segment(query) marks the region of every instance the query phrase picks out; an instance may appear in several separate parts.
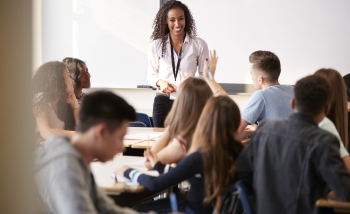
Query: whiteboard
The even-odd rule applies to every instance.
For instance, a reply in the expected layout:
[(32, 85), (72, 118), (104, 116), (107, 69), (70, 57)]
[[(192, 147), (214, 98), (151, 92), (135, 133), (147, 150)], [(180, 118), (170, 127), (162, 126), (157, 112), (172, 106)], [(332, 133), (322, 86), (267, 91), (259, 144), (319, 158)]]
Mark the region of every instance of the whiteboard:
[[(329, 67), (336, 69), (343, 75), (350, 73), (350, 0), (331, 1), (327, 0), (234, 0), (222, 0), (218, 1), (200, 0), (184, 0), (183, 2), (190, 8), (196, 21), (198, 36), (206, 41), (210, 49), (216, 49), (219, 57), (216, 79), (222, 83), (252, 83), (249, 71), (248, 55), (257, 50), (268, 50), (274, 52), (280, 58), (282, 69), (279, 83), (288, 84), (293, 84), (302, 77), (314, 73), (318, 68)], [(93, 87), (121, 88), (134, 88), (138, 85), (147, 83), (147, 50), (150, 42), (149, 38), (152, 32), (152, 24), (159, 7), (159, 0), (57, 0), (42, 2), (42, 12), (43, 62), (54, 60), (61, 60), (67, 56), (77, 57), (85, 61), (92, 76), (91, 81)]]

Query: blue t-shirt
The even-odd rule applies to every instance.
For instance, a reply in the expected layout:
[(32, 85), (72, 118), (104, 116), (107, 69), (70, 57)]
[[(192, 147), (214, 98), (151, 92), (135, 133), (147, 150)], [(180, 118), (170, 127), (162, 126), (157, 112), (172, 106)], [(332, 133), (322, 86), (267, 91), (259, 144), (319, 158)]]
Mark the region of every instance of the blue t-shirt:
[(285, 118), (289, 116), (294, 112), (290, 105), (290, 101), (294, 96), (293, 87), (286, 85), (274, 85), (262, 90), (256, 91), (248, 101), (245, 107), (241, 112), (241, 117), (246, 121), (251, 124), (255, 124), (255, 123), (259, 124), (262, 120), (269, 119), (280, 119)]

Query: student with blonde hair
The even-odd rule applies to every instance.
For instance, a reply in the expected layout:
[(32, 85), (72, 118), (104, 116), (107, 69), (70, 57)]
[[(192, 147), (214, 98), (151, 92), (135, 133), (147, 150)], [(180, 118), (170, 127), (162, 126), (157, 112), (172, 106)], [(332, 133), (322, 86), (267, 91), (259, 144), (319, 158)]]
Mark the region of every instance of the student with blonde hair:
[[(194, 133), (192, 140), (192, 144), (189, 150), (189, 154), (178, 163), (176, 167), (157, 177), (146, 175), (138, 171), (125, 166), (118, 169), (117, 173), (136, 181), (150, 191), (157, 192), (165, 189), (185, 180), (190, 181), (191, 187), (185, 198), (179, 197), (178, 204), (179, 210), (188, 214), (195, 213), (211, 214), (214, 208), (218, 210), (221, 203), (221, 197), (231, 183), (235, 181), (236, 162), (239, 155), (243, 148), (242, 143), (236, 139), (237, 135), (237, 131), (240, 123), (240, 114), (238, 106), (232, 99), (227, 96), (219, 96), (209, 98), (203, 110)], [(139, 211), (143, 211), (152, 210), (161, 213), (166, 213), (171, 211), (168, 199), (164, 199), (139, 206)], [(145, 153), (153, 167), (161, 173), (164, 171), (165, 165), (159, 162), (156, 154), (151, 151)]]
[(348, 125), (347, 110), (347, 102), (346, 87), (342, 77), (339, 72), (333, 69), (328, 69), (322, 68), (315, 72), (315, 75), (319, 75), (324, 77), (329, 80), (330, 84), (330, 90), (331, 96), (330, 109), (328, 115), (319, 123), (319, 127), (330, 132), (335, 135), (338, 139), (340, 143), (340, 154), (346, 166), (348, 171), (350, 172), (350, 157), (348, 152), (346, 149), (348, 142), (348, 134), (347, 129)]
[(207, 101), (212, 95), (212, 93), (207, 83), (203, 79), (188, 77), (180, 84), (178, 91), (179, 94), (172, 107), (165, 121), (166, 130), (160, 139), (159, 139), (154, 147), (150, 150), (157, 155), (161, 163), (166, 164), (177, 163), (186, 155), (187, 151), (190, 146), (192, 141), (192, 137), (202, 111)]

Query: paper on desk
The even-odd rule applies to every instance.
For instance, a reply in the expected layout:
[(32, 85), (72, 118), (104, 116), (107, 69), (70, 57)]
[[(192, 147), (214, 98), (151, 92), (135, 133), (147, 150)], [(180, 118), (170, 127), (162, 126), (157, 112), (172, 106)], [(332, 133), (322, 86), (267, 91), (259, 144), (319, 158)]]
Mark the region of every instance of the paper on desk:
[(140, 167), (145, 167), (145, 163), (146, 159), (143, 159), (136, 161), (126, 164), (127, 166)]
[[(120, 183), (125, 183), (131, 185), (137, 185), (140, 183), (136, 182), (133, 182), (129, 179), (125, 177), (122, 175), (117, 174), (113, 173), (110, 176), (114, 179)], [(159, 172), (155, 170), (150, 170), (142, 173), (144, 174), (156, 177), (159, 176)]]
[(153, 140), (157, 139), (164, 133), (162, 132), (156, 132), (146, 133), (140, 132), (142, 133), (134, 133), (126, 134), (124, 137), (124, 139), (133, 140), (148, 140), (146, 139)]

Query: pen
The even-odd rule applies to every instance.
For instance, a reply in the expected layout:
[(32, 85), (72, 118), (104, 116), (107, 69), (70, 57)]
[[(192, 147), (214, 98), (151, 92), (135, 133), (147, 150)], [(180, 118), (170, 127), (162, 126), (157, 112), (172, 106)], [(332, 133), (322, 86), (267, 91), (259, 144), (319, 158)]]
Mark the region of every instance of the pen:
[(147, 146), (146, 150), (148, 153), (150, 149), (149, 142), (149, 136), (147, 136)]
[(170, 200), (170, 203), (172, 211), (172, 213), (177, 213), (178, 211), (177, 204), (177, 200), (175, 195), (172, 191), (172, 194), (171, 192), (169, 196)]

